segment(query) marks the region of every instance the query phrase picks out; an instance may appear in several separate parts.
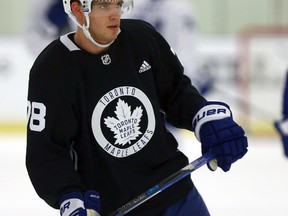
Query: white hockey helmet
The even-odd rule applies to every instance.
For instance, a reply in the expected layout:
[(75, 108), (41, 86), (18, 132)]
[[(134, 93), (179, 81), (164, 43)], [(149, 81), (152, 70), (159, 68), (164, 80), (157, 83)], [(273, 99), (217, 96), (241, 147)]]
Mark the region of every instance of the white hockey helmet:
[[(95, 0), (78, 0), (81, 4), (83, 8), (83, 11), (89, 13), (91, 12), (91, 8), (92, 2)], [(71, 2), (74, 0), (63, 0), (63, 4), (65, 12), (69, 15), (73, 15), (72, 11), (71, 10)], [(133, 7), (133, 0), (123, 0), (123, 6), (122, 4), (123, 9), (128, 10), (132, 9)], [(105, 2), (109, 2), (118, 1), (116, 0), (101, 0), (100, 1)]]
[[(73, 2), (73, 0), (62, 0), (63, 2), (64, 11), (65, 11), (75, 24), (81, 28), (86, 36), (90, 39), (91, 42), (100, 47), (105, 48), (111, 45), (114, 41), (111, 42), (111, 43), (103, 45), (104, 44), (100, 44), (93, 39), (90, 34), (89, 30), (88, 30), (90, 25), (89, 14), (91, 11), (92, 2), (95, 0), (78, 0), (81, 4), (83, 8), (83, 12), (85, 16), (86, 20), (86, 25), (81, 25), (77, 20), (71, 9), (71, 2)], [(131, 10), (133, 7), (133, 0), (123, 0), (122, 11), (122, 12)], [(101, 0), (99, 1), (106, 2), (110, 2), (119, 1), (117, 0)]]

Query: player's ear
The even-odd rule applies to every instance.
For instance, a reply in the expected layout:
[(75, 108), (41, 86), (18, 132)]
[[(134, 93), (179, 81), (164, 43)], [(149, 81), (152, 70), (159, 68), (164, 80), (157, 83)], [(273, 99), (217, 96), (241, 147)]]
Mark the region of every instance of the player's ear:
[(84, 17), (83, 10), (83, 9), (80, 3), (76, 1), (75, 1), (71, 3), (71, 10), (76, 17), (77, 18), (79, 19), (80, 18)]

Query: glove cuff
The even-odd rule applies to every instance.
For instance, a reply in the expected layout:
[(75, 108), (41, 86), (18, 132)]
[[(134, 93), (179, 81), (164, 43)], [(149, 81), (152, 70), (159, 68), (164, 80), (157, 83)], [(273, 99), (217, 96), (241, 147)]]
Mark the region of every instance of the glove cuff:
[(200, 129), (203, 124), (210, 121), (222, 119), (229, 117), (232, 117), (232, 114), (228, 105), (224, 103), (220, 102), (206, 102), (208, 103), (204, 106), (198, 111), (193, 119), (192, 123), (192, 127), (194, 131), (197, 140), (201, 142), (200, 137)]
[(74, 192), (64, 195), (60, 200), (60, 215), (71, 215), (76, 211), (80, 209), (85, 209), (84, 205), (83, 196), (80, 192)]

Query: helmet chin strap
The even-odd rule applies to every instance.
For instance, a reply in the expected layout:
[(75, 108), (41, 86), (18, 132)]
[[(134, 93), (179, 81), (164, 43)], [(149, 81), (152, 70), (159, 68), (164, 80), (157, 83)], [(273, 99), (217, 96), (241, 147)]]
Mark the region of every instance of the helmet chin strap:
[[(101, 48), (106, 48), (110, 46), (114, 41), (114, 40), (107, 44), (101, 44), (95, 41), (92, 37), (89, 31), (90, 21), (88, 13), (85, 13), (86, 22), (86, 26), (84, 23), (83, 26), (79, 25), (78, 25), (83, 31), (86, 37), (95, 45)], [(121, 31), (119, 28), (118, 35)]]

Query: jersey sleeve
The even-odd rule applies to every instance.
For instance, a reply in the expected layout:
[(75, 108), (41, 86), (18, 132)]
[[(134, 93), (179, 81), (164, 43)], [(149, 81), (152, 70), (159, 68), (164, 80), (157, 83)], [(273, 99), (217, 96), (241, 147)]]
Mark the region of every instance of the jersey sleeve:
[[(156, 32), (155, 37), (154, 45), (157, 62), (154, 63), (158, 65), (155, 76), (156, 87), (158, 91), (160, 101), (162, 108), (166, 114), (168, 122), (177, 127), (184, 128), (192, 131), (192, 120), (194, 116), (202, 105), (207, 101), (198, 91), (192, 84), (190, 79), (184, 74), (184, 68), (182, 64), (177, 55), (167, 42), (160, 34)], [(193, 64), (193, 60), (191, 60), (191, 64)]]
[(73, 83), (63, 71), (72, 71), (72, 68), (60, 68), (63, 63), (59, 55), (54, 56), (48, 55), (44, 51), (36, 61), (30, 72), (28, 95), (28, 110), (27, 141), (26, 164), (29, 176), (35, 189), (39, 196), (47, 202), (51, 206), (55, 208), (59, 207), (58, 201), (61, 196), (67, 192), (84, 190), (81, 181), (78, 176), (74, 162), (71, 156), (74, 141), (79, 129), (77, 114), (77, 108), (73, 105), (75, 104), (71, 95), (75, 93)]

